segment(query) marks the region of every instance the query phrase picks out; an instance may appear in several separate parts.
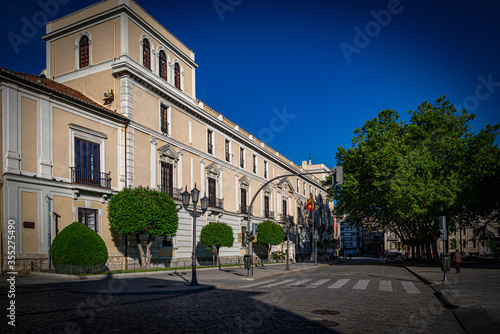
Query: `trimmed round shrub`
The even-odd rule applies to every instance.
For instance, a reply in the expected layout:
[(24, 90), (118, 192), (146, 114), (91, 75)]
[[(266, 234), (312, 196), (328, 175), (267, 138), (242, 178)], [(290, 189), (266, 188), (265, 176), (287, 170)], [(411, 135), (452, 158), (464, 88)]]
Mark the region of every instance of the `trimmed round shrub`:
[(101, 237), (93, 230), (81, 223), (74, 222), (65, 228), (54, 238), (51, 248), (51, 257), (54, 267), (57, 272), (78, 274), (105, 271), (106, 269), (105, 265), (108, 258), (108, 254), (106, 246)]

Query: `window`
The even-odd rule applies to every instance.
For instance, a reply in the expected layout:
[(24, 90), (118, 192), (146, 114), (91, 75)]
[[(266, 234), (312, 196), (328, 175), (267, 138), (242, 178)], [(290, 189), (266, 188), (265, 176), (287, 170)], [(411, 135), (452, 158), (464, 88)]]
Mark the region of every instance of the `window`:
[(303, 195), (305, 195), (306, 191), (306, 185), (304, 181), (303, 183)]
[(209, 130), (207, 132), (207, 152), (211, 154), (213, 154), (213, 131)]
[(173, 197), (173, 165), (169, 163), (162, 161), (161, 164), (161, 176), (160, 174), (161, 180), (161, 191), (168, 194), (172, 199)]
[(245, 188), (241, 188), (240, 191), (241, 196), (240, 197), (240, 204), (241, 204), (240, 208), (240, 212), (246, 214), (248, 213), (247, 203), (247, 199), (246, 198), (247, 192)]
[(264, 178), (268, 179), (266, 178), (268, 178), (267, 162), (268, 161), (264, 161)]
[(240, 148), (240, 167), (243, 168), (244, 168), (244, 149), (242, 148)]
[(89, 66), (89, 40), (88, 36), (84, 35), (83, 35), (80, 40), (79, 47), (79, 54), (80, 62), (79, 67), (81, 68)]
[(208, 190), (209, 206), (212, 207), (216, 207), (217, 198), (216, 197), (216, 179), (211, 177), (208, 177)]
[(282, 202), (283, 207), (282, 205), (282, 209), (283, 217), (285, 218), (287, 214), (287, 202), (288, 201), (284, 200)]
[(97, 233), (98, 233), (98, 210), (96, 209), (78, 208), (78, 222), (79, 222), (85, 225)]
[(144, 38), (143, 41), (143, 64), (146, 68), (151, 69), (151, 53), (150, 44), (148, 39)]
[(181, 75), (180, 71), (180, 67), (179, 63), (175, 63), (174, 67), (175, 83), (175, 87), (179, 89), (181, 89), (181, 80), (180, 75)]
[(225, 142), (225, 158), (227, 162), (230, 162), (230, 144), (229, 140), (226, 139)]
[(167, 80), (167, 59), (166, 54), (163, 50), (159, 52), (159, 75), (162, 79)]
[(269, 202), (270, 204), (269, 197), (270, 196), (264, 196), (264, 217), (267, 218), (273, 218), (270, 211), (270, 207)]
[(74, 181), (77, 183), (93, 185), (101, 185), (100, 170), (100, 145), (89, 141), (78, 138), (75, 138), (75, 154)]
[(161, 105), (160, 110), (160, 116), (161, 128), (161, 132), (168, 134), (169, 134), (168, 127), (169, 129), (168, 116), (168, 107), (164, 105)]
[(257, 173), (256, 157), (255, 153), (252, 158), (253, 160), (253, 173)]
[(300, 194), (300, 181), (301, 180), (297, 179), (297, 193)]
[(173, 247), (173, 236), (165, 236), (163, 240), (162, 245), (164, 247)]

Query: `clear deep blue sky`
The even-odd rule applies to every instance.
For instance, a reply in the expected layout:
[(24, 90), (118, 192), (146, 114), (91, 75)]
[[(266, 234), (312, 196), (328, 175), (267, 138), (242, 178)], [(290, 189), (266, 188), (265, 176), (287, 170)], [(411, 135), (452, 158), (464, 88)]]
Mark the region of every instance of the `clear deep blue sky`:
[[(169, 30), (195, 52), (197, 64), (197, 97), (298, 164), (312, 156), (313, 163), (324, 163), (330, 167), (336, 165), (335, 156), (338, 146), (350, 147), (354, 130), (386, 108), (395, 109), (408, 121), (407, 110), (415, 110), (422, 101), (434, 101), (442, 95), (477, 115), (472, 125), (475, 132), (487, 125), (500, 123), (500, 44), (499, 1), (427, 1), (405, 0), (398, 1), (356, 0), (204, 0), (164, 1), (138, 0), (139, 4)], [(38, 75), (45, 68), (45, 46), (40, 37), (46, 29), (39, 29), (35, 37), (30, 37), (15, 50), (8, 38), (9, 32), (23, 37), (23, 17), (30, 22), (44, 20), (43, 9), (37, 1), (18, 0), (1, 2), (1, 40), (0, 67)], [(45, 15), (52, 20), (97, 2), (92, 0), (60, 0), (59, 8)], [(276, 113), (289, 115), (282, 123)]]

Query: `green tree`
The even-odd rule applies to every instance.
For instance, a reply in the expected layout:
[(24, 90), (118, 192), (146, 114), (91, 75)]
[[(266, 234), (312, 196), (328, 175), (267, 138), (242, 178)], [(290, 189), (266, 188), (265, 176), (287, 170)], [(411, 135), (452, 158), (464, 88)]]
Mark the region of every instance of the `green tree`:
[[(360, 225), (375, 219), (385, 228), (396, 233), (405, 244), (415, 247), (419, 257), (421, 247), (425, 246), (428, 256), (432, 245), (437, 256), (436, 240), (439, 236), (438, 216), (448, 215), (451, 222), (458, 222), (498, 211), (499, 195), (490, 185), (499, 185), (499, 151), (494, 142), (499, 131), (500, 125), (488, 126), (477, 134), (472, 133), (468, 123), (476, 117), (464, 110), (459, 112), (443, 96), (433, 104), (424, 101), (416, 111), (409, 111), (410, 123), (403, 122), (396, 111), (384, 110), (375, 118), (366, 122), (364, 126), (354, 131), (353, 146), (347, 150), (339, 146), (336, 158), (339, 164), (343, 166), (344, 183), (329, 189), (329, 195), (337, 200), (336, 216), (347, 216), (348, 221)], [(323, 184), (330, 187), (331, 180), (330, 176)]]
[(209, 247), (215, 246), (217, 251), (217, 265), (220, 265), (220, 247), (232, 247), (234, 240), (233, 231), (231, 227), (225, 223), (219, 223), (211, 223), (204, 226), (201, 231), (200, 236), (200, 240), (203, 245), (208, 248)]
[(266, 248), (268, 256), (269, 261), (271, 257), (271, 249), (273, 245), (278, 245), (283, 242), (285, 237), (282, 226), (278, 224), (268, 220), (264, 220), (263, 222), (258, 225), (257, 240), (257, 245), (264, 245)]
[(457, 242), (456, 238), (452, 238), (450, 241), (450, 249), (454, 250), (457, 249)]
[[(178, 219), (176, 206), (172, 199), (167, 194), (145, 187), (139, 187), (137, 188), (126, 188), (111, 197), (108, 204), (108, 217), (111, 228), (119, 233), (132, 236), (136, 238), (138, 248), (141, 259), (141, 269), (148, 270), (150, 267), (151, 255), (150, 249), (156, 237), (173, 235), (177, 231), (178, 225)], [(145, 253), (141, 235), (146, 235)]]

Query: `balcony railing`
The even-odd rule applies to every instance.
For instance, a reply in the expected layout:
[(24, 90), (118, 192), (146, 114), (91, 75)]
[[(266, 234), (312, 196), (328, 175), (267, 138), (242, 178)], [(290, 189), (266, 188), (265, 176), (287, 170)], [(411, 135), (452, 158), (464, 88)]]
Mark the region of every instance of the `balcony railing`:
[(215, 197), (209, 196), (209, 203), (208, 205), (209, 207), (223, 209), (223, 199), (220, 199)]
[(158, 185), (158, 191), (165, 193), (167, 193), (172, 199), (177, 200), (182, 200), (181, 194), (182, 190), (182, 189), (172, 187), (163, 185)]
[(294, 220), (294, 216), (284, 214), (280, 214), (279, 220), (285, 222), (287, 222), (289, 219), (293, 224)]
[(274, 219), (274, 213), (273, 211), (265, 210), (264, 211), (264, 216), (265, 218), (269, 218)]
[(110, 174), (76, 167), (70, 167), (71, 171), (71, 181), (72, 183), (88, 185), (111, 189), (111, 181)]
[(246, 205), (240, 205), (240, 213), (244, 214), (248, 214), (248, 206)]

